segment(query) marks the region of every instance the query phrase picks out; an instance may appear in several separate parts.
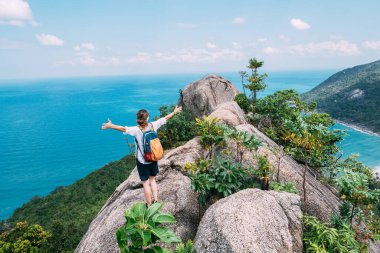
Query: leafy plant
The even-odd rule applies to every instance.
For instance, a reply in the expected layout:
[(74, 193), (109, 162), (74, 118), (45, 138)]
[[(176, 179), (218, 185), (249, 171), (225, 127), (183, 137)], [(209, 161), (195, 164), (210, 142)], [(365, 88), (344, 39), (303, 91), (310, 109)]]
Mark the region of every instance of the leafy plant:
[(215, 117), (207, 116), (209, 117), (203, 116), (202, 120), (198, 118), (197, 117), (196, 122), (198, 129), (198, 133), (200, 141), (200, 142), (204, 148), (205, 148), (209, 151), (208, 155), (209, 159), (213, 157), (213, 152), (215, 147), (223, 146), (227, 143), (226, 142), (224, 131), (225, 128), (220, 124), (219, 123), (219, 119)]
[(189, 239), (186, 243), (186, 244), (181, 243), (177, 245), (176, 249), (176, 253), (195, 253), (195, 250), (193, 246), (193, 242), (190, 240)]
[(226, 137), (231, 139), (235, 141), (236, 145), (236, 160), (241, 163), (243, 158), (244, 150), (245, 149), (250, 150), (248, 151), (256, 150), (260, 147), (261, 143), (261, 141), (253, 135), (248, 133), (244, 131), (240, 131), (235, 128), (228, 128), (230, 127), (224, 125), (223, 127), (225, 134)]
[(159, 226), (163, 224), (171, 224), (176, 222), (174, 216), (169, 213), (162, 213), (159, 211), (163, 206), (162, 202), (153, 203), (148, 209), (143, 201), (133, 204), (131, 208), (125, 211), (125, 216), (126, 220), (125, 224), (116, 231), (116, 236), (121, 253), (154, 252), (162, 252), (167, 250), (156, 244), (159, 242), (166, 243), (176, 243), (181, 242), (181, 239), (175, 235), (173, 231), (166, 227)]
[(270, 189), (273, 190), (280, 192), (287, 192), (297, 194), (299, 193), (294, 184), (295, 183), (289, 182), (272, 182), (270, 185)]
[(194, 191), (198, 193), (198, 200), (201, 205), (205, 205), (213, 196), (219, 198), (226, 197), (240, 190), (244, 187), (244, 183), (247, 178), (252, 177), (252, 171), (243, 167), (240, 163), (235, 163), (231, 158), (223, 159), (217, 156), (215, 163), (211, 164), (210, 160), (206, 161), (202, 160), (198, 163), (186, 164), (183, 169), (189, 172), (189, 177), (191, 178), (192, 182), (191, 186)]
[(308, 252), (319, 253), (355, 253), (360, 252), (360, 244), (355, 238), (356, 234), (349, 225), (343, 223), (341, 227), (335, 228), (329, 226), (319, 221), (316, 217), (310, 216), (304, 216), (304, 233), (303, 237), (304, 245), (304, 251), (308, 253)]
[(244, 94), (240, 93), (235, 96), (234, 100), (240, 107), (246, 113), (247, 113), (252, 103), (248, 97)]
[(354, 217), (354, 212), (355, 208), (359, 207), (363, 207), (367, 206), (371, 204), (378, 203), (380, 199), (380, 189), (376, 189), (372, 190), (369, 187), (369, 181), (371, 180), (366, 173), (361, 172), (352, 170), (353, 169), (345, 168), (339, 173), (339, 177), (336, 179), (336, 183), (339, 188), (339, 193), (342, 199), (348, 202), (352, 205), (351, 210), (349, 217), (351, 224)]
[(269, 190), (269, 178), (272, 173), (272, 166), (270, 162), (269, 161), (267, 156), (258, 155), (254, 156), (257, 158), (258, 162), (258, 168), (259, 169), (255, 170), (255, 174), (260, 178), (261, 182), (261, 189), (264, 190)]

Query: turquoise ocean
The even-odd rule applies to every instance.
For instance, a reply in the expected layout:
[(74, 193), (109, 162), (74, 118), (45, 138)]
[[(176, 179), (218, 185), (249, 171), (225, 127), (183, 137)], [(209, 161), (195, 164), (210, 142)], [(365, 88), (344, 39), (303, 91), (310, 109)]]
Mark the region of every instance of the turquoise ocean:
[[(136, 111), (143, 108), (150, 110), (151, 116), (157, 115), (160, 105), (177, 103), (178, 91), (186, 85), (207, 75), (207, 72), (198, 74), (184, 74), (102, 77), (39, 79), (0, 80), (0, 219), (7, 219), (15, 209), (36, 195), (43, 196), (60, 186), (67, 186), (111, 161), (117, 160), (129, 153), (128, 145), (124, 136), (119, 132), (110, 130), (104, 131), (100, 129), (101, 123), (106, 121), (108, 116), (116, 125), (134, 125)], [(266, 95), (282, 89), (295, 89), (300, 93), (308, 91), (337, 71), (323, 71), (269, 72), (268, 89), (259, 96)], [(361, 161), (374, 168), (380, 166), (380, 137), (371, 135), (337, 124), (335, 128), (342, 128), (347, 130), (348, 135), (341, 144), (345, 156), (359, 152)], [(218, 73), (228, 79), (241, 89), (240, 78), (237, 73)]]

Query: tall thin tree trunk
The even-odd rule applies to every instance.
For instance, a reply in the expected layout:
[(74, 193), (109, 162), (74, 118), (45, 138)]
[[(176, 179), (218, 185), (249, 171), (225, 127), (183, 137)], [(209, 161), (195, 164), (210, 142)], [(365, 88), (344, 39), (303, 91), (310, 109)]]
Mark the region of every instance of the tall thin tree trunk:
[(308, 208), (307, 207), (307, 201), (306, 184), (306, 174), (308, 167), (308, 166), (307, 162), (304, 162), (305, 166), (304, 165), (303, 176), (303, 182), (302, 186), (303, 190), (304, 208), (304, 213), (307, 213)]
[(253, 92), (254, 96), (253, 97), (253, 114), (255, 114), (256, 110), (256, 102), (257, 92), (255, 89)]
[(282, 160), (281, 156), (278, 160), (277, 172), (277, 176), (276, 181), (279, 182), (280, 170), (280, 168), (281, 158)]
[(246, 93), (244, 85), (244, 80), (243, 82), (244, 77), (242, 75), (242, 85), (244, 94), (246, 97)]
[(356, 206), (352, 205), (350, 217), (350, 223), (352, 227), (352, 225), (353, 219), (355, 207)]

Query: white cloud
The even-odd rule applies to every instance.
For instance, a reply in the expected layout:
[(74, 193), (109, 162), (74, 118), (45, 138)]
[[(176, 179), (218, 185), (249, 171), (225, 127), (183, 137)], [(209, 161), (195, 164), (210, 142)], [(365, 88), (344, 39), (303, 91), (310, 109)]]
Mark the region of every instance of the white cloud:
[(362, 44), (363, 47), (370, 49), (376, 50), (380, 50), (380, 41), (364, 41)]
[(194, 63), (209, 62), (213, 62), (221, 60), (240, 60), (244, 57), (243, 53), (237, 50), (227, 49), (214, 50), (198, 49), (183, 49), (181, 50), (173, 50), (166, 52), (149, 53), (145, 52), (140, 52), (135, 56), (128, 58), (127, 61), (129, 63), (141, 63), (145, 64), (156, 63), (173, 63), (171, 62), (180, 63)]
[(264, 48), (264, 52), (267, 54), (277, 54), (281, 52), (280, 49), (268, 46), (269, 47)]
[(243, 17), (237, 17), (233, 19), (232, 23), (237, 24), (244, 24), (245, 22), (245, 18)]
[(27, 1), (21, 0), (0, 0), (0, 25), (25, 26), (23, 25), (27, 22), (28, 22), (32, 25), (38, 25), (36, 24), (38, 23), (33, 20), (32, 12), (29, 5)]
[(261, 38), (257, 38), (256, 41), (260, 43), (265, 43), (269, 40), (268, 39), (263, 37)]
[(331, 35), (330, 36), (329, 35), (330, 39), (335, 40), (344, 40), (344, 36), (340, 35), (333, 35), (335, 34)]
[(197, 25), (189, 23), (185, 23), (179, 22), (177, 24), (176, 22), (176, 27), (180, 28), (189, 29), (197, 27)]
[(232, 42), (233, 47), (236, 49), (240, 49), (241, 47), (241, 45), (237, 42)]
[(285, 41), (289, 41), (290, 39), (286, 36), (284, 34), (280, 34), (279, 37), (280, 40)]
[(82, 65), (91, 66), (98, 64), (98, 61), (91, 55), (87, 52), (81, 52), (77, 53), (77, 58), (71, 63), (74, 65), (78, 64)]
[(56, 36), (55, 35), (45, 34), (39, 34), (37, 35), (36, 36), (37, 40), (43, 45), (52, 46), (62, 46), (64, 43), (64, 41)]
[(345, 40), (341, 40), (339, 41), (328, 41), (317, 43), (312, 42), (312, 43), (294, 45), (289, 47), (290, 52), (297, 54), (305, 55), (306, 54), (317, 54), (321, 53), (326, 54), (351, 55), (355, 55), (360, 53), (358, 46), (354, 43), (349, 42)]
[(207, 48), (211, 49), (215, 49), (217, 47), (216, 44), (214, 44), (210, 42), (207, 43)]
[(74, 50), (79, 51), (83, 49), (88, 50), (94, 50), (96, 49), (93, 43), (89, 42), (85, 42), (87, 43), (82, 43), (77, 45), (73, 47)]
[(80, 65), (85, 66), (91, 67), (100, 66), (113, 66), (120, 65), (122, 61), (118, 58), (113, 56), (96, 56), (91, 53), (93, 52), (87, 51), (78, 51), (75, 56), (72, 60), (60, 62), (60, 64), (76, 66)]
[(291, 25), (296, 29), (301, 30), (307, 30), (311, 28), (311, 26), (307, 23), (302, 20), (297, 18), (294, 18), (290, 20)]

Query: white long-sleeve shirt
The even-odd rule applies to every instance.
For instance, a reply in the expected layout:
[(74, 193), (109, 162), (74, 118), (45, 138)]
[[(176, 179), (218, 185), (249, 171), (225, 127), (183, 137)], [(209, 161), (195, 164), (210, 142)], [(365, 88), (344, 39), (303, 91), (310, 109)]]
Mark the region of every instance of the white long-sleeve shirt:
[[(142, 154), (144, 151), (142, 143), (143, 133), (138, 126), (133, 126), (131, 127), (125, 126), (126, 131), (122, 133), (125, 135), (130, 135), (135, 137), (139, 146), (140, 150), (136, 147), (136, 156), (139, 162), (144, 164), (148, 164), (151, 162), (146, 162)], [(168, 121), (163, 117), (151, 123), (153, 127), (154, 131), (156, 131)], [(149, 130), (148, 124), (144, 130), (145, 131)]]

